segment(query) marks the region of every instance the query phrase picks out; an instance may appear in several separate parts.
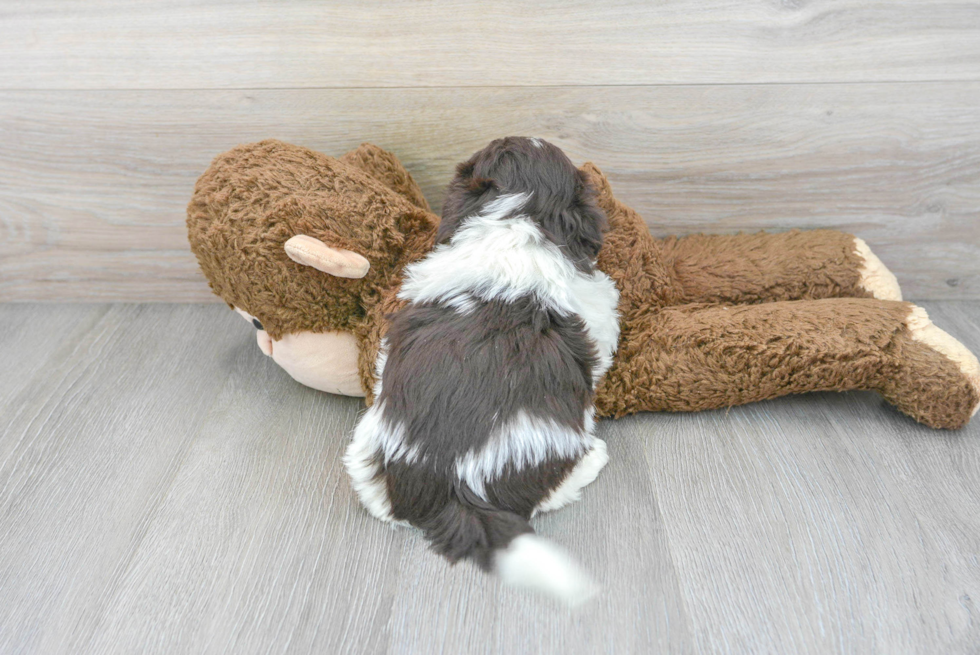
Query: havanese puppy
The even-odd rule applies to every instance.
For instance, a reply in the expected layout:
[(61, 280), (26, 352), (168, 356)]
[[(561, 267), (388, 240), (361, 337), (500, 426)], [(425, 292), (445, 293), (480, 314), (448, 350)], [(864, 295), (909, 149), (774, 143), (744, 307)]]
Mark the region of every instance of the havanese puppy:
[(495, 571), (506, 583), (538, 589), (574, 605), (589, 597), (595, 586), (565, 552), (534, 534), (528, 520), (537, 512), (557, 509), (578, 499), (582, 488), (592, 482), (608, 460), (605, 443), (594, 436), (594, 388), (610, 365), (618, 340), (617, 291), (611, 279), (594, 267), (606, 221), (585, 178), (559, 148), (540, 139), (511, 137), (494, 141), (458, 167), (446, 199), (435, 248), (428, 256), (407, 268), (400, 296), (409, 303), (393, 316), (376, 365), (375, 401), (358, 424), (344, 460), (361, 503), (378, 519), (414, 526), (451, 562), (469, 558), (486, 571)]

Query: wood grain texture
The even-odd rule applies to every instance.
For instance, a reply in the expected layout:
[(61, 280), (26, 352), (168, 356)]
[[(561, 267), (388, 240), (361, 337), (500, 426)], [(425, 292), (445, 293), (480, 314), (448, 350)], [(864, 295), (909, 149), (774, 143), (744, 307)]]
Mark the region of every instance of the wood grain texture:
[(0, 546), (0, 652), (75, 652), (96, 627), (99, 615), (143, 537), (149, 522), (210, 402), (221, 387), (225, 373), (216, 365), (187, 377), (186, 362), (219, 356), (220, 335), (201, 328), (210, 324), (198, 308), (88, 307), (23, 307), (4, 305), (2, 314), (49, 335), (42, 340), (28, 331), (0, 339), (4, 361), (15, 359), (16, 393), (4, 393), (0, 421), (0, 514), (3, 518), (3, 537)]
[[(700, 652), (794, 652), (973, 653), (980, 642), (980, 615), (975, 600), (980, 592), (980, 494), (980, 424), (974, 422), (960, 432), (933, 432), (891, 409), (874, 393), (802, 395), (723, 411), (671, 416), (657, 439), (648, 440), (646, 451), (683, 594)], [(980, 348), (979, 307), (975, 304), (925, 303), (935, 321), (977, 353)]]
[(793, 82), (976, 80), (980, 59), (980, 5), (948, 0), (898, 0), (871, 4), (860, 0), (714, 0), (683, 2), (564, 0), (533, 3), (497, 2), (491, 6), (447, 0), (340, 3), (281, 0), (274, 2), (186, 2), (102, 0), (5, 0), (0, 19), (0, 88), (267, 88), (534, 85), (596, 85)]
[(196, 179), (215, 155), (239, 143), (275, 137), (337, 155), (367, 140), (394, 151), (417, 178), (434, 207), (439, 207), (454, 164), (502, 134), (533, 134), (555, 141), (576, 161), (593, 160), (607, 172), (619, 197), (642, 213), (657, 235), (821, 227), (846, 230), (862, 236), (898, 277), (908, 298), (980, 298), (980, 82), (918, 84), (713, 86), (534, 89), (439, 89), (95, 92), (45, 91), (0, 92), (0, 269), (0, 300), (64, 300), (193, 301), (213, 299), (186, 244), (185, 207)]
[[(487, 655), (498, 653), (629, 653), (691, 652), (692, 645), (689, 621), (681, 603), (677, 580), (642, 448), (653, 424), (608, 422), (601, 423), (597, 434), (609, 444), (610, 462), (596, 481), (585, 490), (581, 502), (534, 520), (536, 532), (566, 547), (603, 589), (596, 601), (574, 612), (530, 594), (502, 588), (497, 581), (468, 566), (448, 567), (428, 551), (426, 542), (414, 534), (407, 538), (399, 567), (402, 573), (389, 624), (389, 652), (410, 654), (449, 653), (462, 652)], [(478, 639), (473, 639), (475, 626), (479, 626)]]
[[(357, 644), (367, 652), (377, 652), (386, 635), (377, 629), (387, 617), (399, 577), (398, 558), (405, 535), (379, 525), (357, 507), (341, 463), (347, 437), (362, 406), (359, 400), (326, 395), (300, 386), (269, 365), (251, 344), (242, 344), (233, 369), (223, 369), (229, 380), (200, 425), (166, 494), (160, 497), (152, 523), (105, 607), (96, 630), (85, 648), (96, 653), (217, 653), (280, 652), (341, 653)], [(214, 366), (214, 361), (202, 360), (201, 366)], [(240, 337), (239, 321), (231, 321)]]
[[(350, 489), (339, 459), (362, 403), (313, 391), (295, 383), (256, 349), (251, 328), (228, 310), (217, 305), (70, 305), (0, 304), (0, 360), (11, 365), (0, 386), (0, 652), (21, 654), (158, 653), (563, 653), (823, 653), (828, 652), (973, 653), (980, 638), (980, 421), (958, 432), (931, 431), (896, 413), (872, 393), (814, 394), (699, 414), (647, 414), (599, 424), (612, 460), (578, 504), (535, 520), (536, 530), (570, 549), (603, 585), (598, 599), (575, 614), (544, 599), (508, 589), (468, 565), (446, 566), (412, 530), (393, 530), (366, 515)], [(980, 302), (925, 303), (936, 324), (980, 352)]]

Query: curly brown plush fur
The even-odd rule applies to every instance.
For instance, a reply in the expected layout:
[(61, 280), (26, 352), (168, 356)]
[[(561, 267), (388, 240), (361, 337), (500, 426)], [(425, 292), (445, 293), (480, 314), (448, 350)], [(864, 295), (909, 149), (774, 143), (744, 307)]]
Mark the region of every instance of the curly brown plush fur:
[[(934, 427), (955, 428), (965, 425), (980, 402), (980, 364), (963, 346), (931, 324), (921, 309), (900, 301), (897, 287), (872, 279), (876, 259), (855, 236), (828, 230), (783, 233), (653, 239), (640, 215), (614, 198), (607, 179), (594, 164), (583, 165), (610, 224), (597, 265), (615, 280), (620, 291), (621, 337), (615, 362), (598, 389), (596, 403), (601, 415), (618, 416), (640, 411), (687, 411), (724, 407), (782, 395), (817, 390), (873, 389), (916, 420)], [(431, 248), (438, 223), (414, 181), (393, 155), (367, 143), (339, 160), (273, 140), (239, 147), (217, 158), (199, 181), (188, 211), (189, 239), (212, 288), (225, 301), (259, 318), (273, 338), (293, 332), (350, 331), (357, 337), (361, 383), (371, 403), (375, 357), (387, 325), (385, 316), (401, 306), (396, 297), (405, 264), (420, 258)], [(329, 245), (363, 254), (371, 263), (369, 274), (358, 280), (336, 278), (293, 262), (283, 252), (283, 243), (295, 234), (309, 234)]]
[[(439, 218), (431, 213), (416, 184), (391, 154), (367, 143), (338, 160), (307, 149), (271, 140), (238, 147), (218, 157), (197, 183), (188, 210), (187, 226), (191, 247), (213, 291), (230, 305), (242, 308), (258, 318), (273, 339), (298, 331), (358, 330), (384, 291), (399, 286), (402, 267), (429, 251)], [(330, 276), (292, 261), (284, 252), (284, 242), (297, 233), (309, 235), (329, 245), (359, 253), (371, 260), (369, 275), (355, 280)]]
[[(864, 259), (857, 254), (853, 235), (827, 230), (783, 233), (653, 239), (640, 215), (613, 197), (608, 181), (593, 164), (583, 166), (598, 190), (598, 203), (610, 219), (610, 230), (598, 266), (616, 280), (621, 292), (621, 338), (616, 360), (597, 391), (597, 407), (602, 415), (621, 416), (638, 411), (690, 411), (724, 407), (795, 393), (822, 390), (873, 389), (918, 421), (939, 429), (965, 426), (980, 401), (977, 375), (968, 375), (956, 361), (914, 335), (916, 307), (909, 303), (875, 299), (860, 283)], [(955, 355), (972, 360), (964, 363), (976, 371), (976, 360), (964, 348)]]

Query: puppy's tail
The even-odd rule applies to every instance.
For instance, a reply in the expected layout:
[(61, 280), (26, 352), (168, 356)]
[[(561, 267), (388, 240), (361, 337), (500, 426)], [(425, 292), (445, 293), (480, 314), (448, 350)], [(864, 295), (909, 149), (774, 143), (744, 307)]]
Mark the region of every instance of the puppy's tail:
[(557, 546), (535, 534), (528, 521), (517, 514), (496, 508), (469, 492), (456, 496), (422, 529), (435, 550), (453, 562), (463, 559), (471, 559), (486, 571), (495, 571), (506, 584), (540, 591), (573, 606), (579, 605), (593, 596), (597, 589), (589, 577), (571, 557)]

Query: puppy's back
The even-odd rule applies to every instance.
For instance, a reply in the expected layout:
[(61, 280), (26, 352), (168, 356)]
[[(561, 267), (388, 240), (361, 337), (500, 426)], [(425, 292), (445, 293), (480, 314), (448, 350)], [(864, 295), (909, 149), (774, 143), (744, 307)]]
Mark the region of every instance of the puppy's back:
[[(541, 168), (540, 188), (514, 193), (475, 177), (480, 161), (462, 167), (451, 191), (443, 221), (443, 242), (426, 258), (408, 268), (400, 296), (411, 303), (393, 318), (378, 364), (376, 401), (359, 425), (347, 461), (360, 497), (377, 517), (410, 524), (422, 529), (437, 550), (451, 560), (470, 558), (485, 569), (495, 569), (514, 583), (540, 584), (569, 602), (584, 594), (590, 585), (566, 556), (534, 538), (528, 519), (537, 508), (571, 501), (607, 461), (593, 436), (592, 399), (595, 382), (608, 365), (618, 332), (615, 311), (617, 296), (614, 286), (590, 261), (601, 244), (601, 218), (566, 157)], [(515, 161), (540, 148), (549, 157), (559, 150), (519, 141), (513, 151), (491, 144), (485, 155), (521, 183), (533, 182), (540, 171), (515, 168)], [(576, 485), (555, 502), (556, 491), (572, 479)], [(462, 221), (453, 218), (454, 211), (471, 212)], [(585, 473), (576, 468), (584, 458), (590, 460)]]

